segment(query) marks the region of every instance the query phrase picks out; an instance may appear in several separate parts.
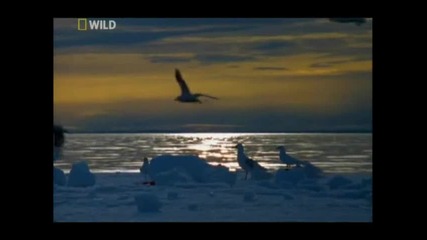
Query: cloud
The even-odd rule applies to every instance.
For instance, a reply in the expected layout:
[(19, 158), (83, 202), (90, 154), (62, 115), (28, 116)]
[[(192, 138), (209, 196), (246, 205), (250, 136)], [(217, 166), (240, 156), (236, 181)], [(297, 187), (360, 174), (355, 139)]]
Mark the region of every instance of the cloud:
[(255, 67), (254, 70), (270, 70), (277, 71), (288, 70), (287, 68), (283, 67)]
[(344, 33), (334, 32), (330, 32), (326, 33), (317, 33), (295, 34), (271, 35), (253, 35), (231, 36), (218, 36), (214, 37), (210, 36), (194, 36), (187, 37), (187, 36), (171, 38), (166, 38), (161, 41), (161, 43), (166, 44), (183, 42), (196, 43), (258, 43), (276, 41), (291, 41), (298, 40), (321, 39), (336, 39), (351, 38), (352, 36), (348, 34)]
[(227, 68), (238, 68), (241, 66), (237, 65), (228, 65)]
[(345, 23), (353, 23), (359, 26), (367, 22), (366, 18), (330, 18), (328, 19), (332, 22)]
[[(89, 129), (181, 129), (185, 127), (220, 129), (243, 131), (330, 128), (337, 126), (367, 126), (370, 122), (367, 112), (371, 111), (372, 89), (372, 31), (370, 23), (363, 27), (356, 27), (351, 24), (331, 24), (327, 18), (321, 19), (117, 19), (118, 31), (76, 32), (76, 21), (70, 19), (55, 21), (54, 32), (54, 96), (55, 120), (61, 120), (64, 124)], [(179, 94), (179, 87), (174, 78), (173, 72), (176, 67), (181, 69), (192, 91), (205, 92), (220, 97), (221, 101), (209, 102), (200, 106), (179, 104), (172, 100)], [(244, 126), (239, 129), (230, 126)]]
[(324, 62), (326, 63), (314, 63), (310, 65), (310, 68), (326, 68), (331, 67), (331, 64), (329, 63)]
[(324, 62), (314, 63), (310, 65), (310, 68), (324, 68), (331, 67), (335, 65), (340, 64), (351, 62), (355, 61), (351, 59), (347, 59), (345, 60), (340, 60), (330, 61)]
[(202, 63), (206, 64), (215, 63), (220, 63), (235, 62), (252, 60), (255, 58), (251, 56), (244, 56), (225, 54), (199, 54), (195, 56), (195, 60), (196, 59)]
[(149, 57), (149, 61), (153, 63), (172, 63), (185, 62), (189, 62), (194, 58), (188, 57), (169, 57), (155, 56), (153, 57)]

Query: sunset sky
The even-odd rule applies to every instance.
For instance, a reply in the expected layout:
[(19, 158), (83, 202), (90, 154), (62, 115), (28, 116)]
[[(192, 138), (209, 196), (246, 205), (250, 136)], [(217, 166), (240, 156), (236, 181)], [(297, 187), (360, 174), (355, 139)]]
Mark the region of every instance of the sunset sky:
[[(372, 127), (372, 19), (361, 25), (350, 23), (332, 22), (325, 18), (310, 19), (131, 19), (115, 18), (117, 26), (114, 30), (94, 31), (77, 31), (77, 19), (54, 19), (54, 121), (73, 131), (147, 131), (151, 130), (232, 132), (237, 131), (261, 132), (276, 131), (370, 131)], [(179, 68), (191, 91), (215, 95), (219, 100), (208, 99), (202, 104), (180, 103), (173, 100), (181, 93), (174, 75), (175, 68)]]

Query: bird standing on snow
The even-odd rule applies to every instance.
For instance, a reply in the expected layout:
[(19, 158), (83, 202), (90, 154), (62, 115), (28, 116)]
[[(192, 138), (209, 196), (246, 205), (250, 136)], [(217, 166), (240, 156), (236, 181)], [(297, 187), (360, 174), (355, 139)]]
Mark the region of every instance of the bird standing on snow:
[(284, 146), (280, 146), (276, 148), (279, 150), (279, 157), (281, 162), (285, 163), (288, 168), (292, 166), (290, 165), (296, 165), (297, 167), (301, 167), (301, 164), (303, 164), (303, 162), (290, 156), (287, 154)]
[(150, 164), (147, 158), (145, 157), (144, 156), (143, 163), (140, 169), (140, 173), (141, 173), (145, 181), (149, 181), (151, 180), (150, 169)]
[(178, 69), (175, 69), (175, 76), (178, 83), (181, 89), (181, 95), (177, 97), (176, 97), (175, 101), (177, 101), (185, 103), (194, 102), (202, 103), (198, 98), (202, 96), (214, 99), (218, 99), (218, 98), (204, 94), (198, 93), (192, 94), (189, 89), (189, 88)]
[(239, 165), (245, 172), (245, 180), (247, 180), (247, 178), (248, 172), (253, 170), (255, 166), (256, 162), (254, 160), (247, 157), (244, 152), (244, 148), (242, 144), (240, 143), (233, 148), (237, 148), (238, 151), (237, 156), (237, 160)]

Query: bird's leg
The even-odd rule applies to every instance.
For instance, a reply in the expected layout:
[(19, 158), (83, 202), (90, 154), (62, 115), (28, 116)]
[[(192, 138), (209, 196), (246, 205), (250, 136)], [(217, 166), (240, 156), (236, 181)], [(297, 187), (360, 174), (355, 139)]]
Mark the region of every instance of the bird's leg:
[(245, 173), (245, 180), (247, 180), (248, 171), (245, 171), (246, 175)]

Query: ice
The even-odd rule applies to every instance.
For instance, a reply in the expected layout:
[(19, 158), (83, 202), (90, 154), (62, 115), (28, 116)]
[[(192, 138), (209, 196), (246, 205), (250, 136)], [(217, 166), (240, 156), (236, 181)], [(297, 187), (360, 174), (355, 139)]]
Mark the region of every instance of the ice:
[(323, 171), (322, 170), (311, 163), (307, 161), (305, 161), (303, 165), (303, 168), (307, 177), (310, 178), (318, 178), (322, 176), (323, 175)]
[(193, 180), (189, 177), (183, 169), (174, 168), (174, 169), (167, 171), (160, 172), (156, 174), (154, 179), (155, 179), (156, 184), (161, 185), (175, 185), (179, 183), (186, 183)]
[(269, 179), (273, 177), (273, 174), (267, 171), (267, 169), (263, 167), (257, 162), (256, 161), (253, 169), (251, 172), (251, 178), (255, 180), (262, 180)]
[(235, 177), (237, 176), (235, 172), (230, 172), (227, 167), (219, 165), (215, 166), (210, 166), (210, 167), (207, 174), (208, 174), (207, 178), (208, 178), (210, 182), (224, 182), (232, 186), (233, 185), (235, 184), (237, 178)]
[(95, 179), (95, 174), (91, 173), (88, 165), (86, 161), (82, 161), (73, 164), (68, 179), (68, 186), (73, 187), (87, 187), (95, 185), (96, 180)]
[(65, 186), (66, 184), (66, 177), (64, 173), (61, 169), (54, 167), (54, 172), (53, 170), (54, 178), (54, 184), (60, 185), (61, 186)]
[(136, 196), (135, 197), (135, 201), (139, 212), (158, 212), (162, 206), (162, 203), (161, 203), (156, 195), (148, 193), (143, 193)]
[(165, 185), (173, 184), (176, 182), (185, 182), (192, 181), (200, 183), (215, 182), (224, 182), (231, 185), (234, 184), (236, 178), (235, 173), (230, 172), (225, 166), (213, 166), (207, 163), (207, 161), (195, 156), (182, 156), (162, 155), (152, 159), (150, 163), (150, 172), (153, 178), (157, 183)]

